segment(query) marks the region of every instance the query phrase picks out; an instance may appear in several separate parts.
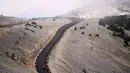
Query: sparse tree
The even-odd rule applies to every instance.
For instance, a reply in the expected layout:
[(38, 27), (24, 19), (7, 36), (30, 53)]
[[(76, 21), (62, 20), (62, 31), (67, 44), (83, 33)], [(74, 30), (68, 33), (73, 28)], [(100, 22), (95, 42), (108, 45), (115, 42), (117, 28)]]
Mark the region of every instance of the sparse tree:
[(85, 26), (82, 26), (83, 29), (85, 29)]
[(93, 35), (89, 34), (90, 37)]
[(35, 33), (34, 29), (33, 31), (32, 29), (31, 32)]
[(27, 35), (26, 31), (25, 33), (24, 31), (24, 35)]
[(37, 26), (33, 26), (36, 28), (37, 28)]
[(40, 29), (44, 28), (40, 25), (40, 27), (39, 25)]
[(31, 24), (38, 24), (35, 22), (31, 22)]
[(82, 27), (79, 28), (82, 29)]
[(77, 30), (77, 29), (76, 25), (74, 29)]
[(124, 43), (124, 47), (128, 47), (125, 45)]
[(117, 33), (115, 32), (113, 32), (112, 36), (117, 36)]
[(99, 34), (95, 34), (95, 36), (99, 37)]
[(85, 26), (81, 26), (80, 29), (85, 29)]
[(25, 30), (30, 30), (28, 31), (32, 30), (30, 29), (26, 27), (25, 26)]
[(11, 59), (16, 60), (16, 57), (14, 53), (13, 53), (11, 57)]
[(129, 44), (127, 40), (124, 40), (125, 45), (128, 46), (129, 46)]
[(8, 58), (9, 56), (9, 52), (7, 50), (6, 55)]
[(86, 33), (84, 31), (80, 33), (83, 35)]
[(21, 40), (23, 38), (19, 36), (18, 39)]
[(19, 41), (16, 41), (16, 44), (19, 44)]
[(87, 73), (87, 72), (84, 67), (82, 71), (83, 73)]
[(55, 19), (52, 20), (55, 21)]
[(31, 26), (31, 24), (30, 23), (26, 23), (25, 26)]

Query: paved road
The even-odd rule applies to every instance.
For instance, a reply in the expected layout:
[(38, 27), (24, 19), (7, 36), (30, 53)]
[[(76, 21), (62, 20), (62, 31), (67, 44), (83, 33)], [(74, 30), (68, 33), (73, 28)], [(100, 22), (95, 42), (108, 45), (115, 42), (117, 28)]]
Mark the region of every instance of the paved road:
[(76, 18), (69, 18), (73, 21), (72, 22), (61, 27), (60, 27), (54, 36), (50, 41), (43, 49), (40, 53), (36, 60), (36, 64), (35, 62), (36, 66), (35, 66), (38, 73), (50, 73), (50, 72), (47, 65), (48, 59), (48, 57), (51, 51), (55, 45), (62, 36), (67, 29), (74, 25), (75, 25), (80, 22), (80, 19)]

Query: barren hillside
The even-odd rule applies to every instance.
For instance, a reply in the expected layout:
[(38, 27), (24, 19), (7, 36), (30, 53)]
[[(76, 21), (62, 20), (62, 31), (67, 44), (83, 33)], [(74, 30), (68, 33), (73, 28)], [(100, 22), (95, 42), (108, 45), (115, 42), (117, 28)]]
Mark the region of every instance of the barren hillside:
[(4, 25), (13, 24), (25, 21), (29, 20), (28, 19), (24, 18), (19, 18), (6, 16), (0, 15), (0, 25)]
[(104, 27), (99, 25), (98, 22), (100, 20), (93, 19), (87, 20), (85, 20), (75, 26), (74, 26), (67, 31), (63, 37), (55, 47), (50, 57), (49, 66), (52, 73), (129, 73), (130, 71), (130, 56), (129, 58), (130, 52), (129, 47), (124, 47), (124, 43), (123, 39), (120, 38), (115, 36), (112, 36), (112, 31), (109, 30)]
[[(59, 42), (54, 48), (50, 56), (49, 61), (49, 67), (51, 72), (54, 73), (130, 73), (130, 57), (129, 36), (128, 36), (130, 32), (129, 30), (129, 16), (125, 15), (126, 14), (130, 15), (128, 11), (118, 9), (118, 6), (115, 5), (111, 6), (104, 6), (100, 7), (101, 5), (99, 4), (99, 8), (94, 5), (95, 7), (91, 7), (94, 6), (92, 5), (89, 7), (84, 7), (76, 9), (64, 15), (62, 15), (63, 17), (66, 16), (78, 17), (82, 19), (82, 21), (78, 24), (72, 27), (68, 30), (66, 32), (63, 37)], [(104, 26), (99, 25), (100, 21), (99, 18), (103, 18), (100, 20), (104, 19), (103, 20), (102, 22), (107, 26), (102, 25)], [(118, 28), (122, 30), (118, 32)], [(127, 40), (125, 40), (126, 36), (128, 37)], [(124, 20), (125, 16), (128, 17)], [(108, 18), (110, 19), (105, 19), (104, 17)], [(114, 16), (110, 18), (109, 17), (109, 16)], [(115, 17), (119, 17), (120, 18), (115, 18)], [(128, 8), (125, 10), (128, 10), (129, 6)], [(127, 30), (124, 29), (128, 28)], [(110, 27), (109, 25), (107, 24), (110, 24)], [(117, 29), (114, 28), (116, 27)], [(116, 33), (116, 37), (115, 35)]]
[[(16, 26), (8, 27), (4, 28), (0, 28), (0, 49), (0, 73), (35, 73), (35, 61), (36, 57), (40, 51), (45, 45), (52, 37), (58, 29), (61, 26), (69, 22), (71, 22), (66, 19), (57, 19), (47, 18), (49, 19), (43, 18), (45, 19), (39, 19), (23, 24)], [(12, 22), (12, 18), (11, 20), (8, 20)], [(3, 18), (2, 22), (4, 20)], [(13, 20), (14, 21), (16, 21), (17, 20)]]

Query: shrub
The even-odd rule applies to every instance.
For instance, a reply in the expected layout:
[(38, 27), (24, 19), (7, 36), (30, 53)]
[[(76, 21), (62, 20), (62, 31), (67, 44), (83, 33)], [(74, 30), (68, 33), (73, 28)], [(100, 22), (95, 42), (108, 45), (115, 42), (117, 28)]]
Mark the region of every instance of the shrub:
[(79, 28), (82, 29), (82, 27)]
[(90, 33), (89, 36), (92, 36)]
[(55, 19), (52, 20), (55, 21)]
[(28, 65), (32, 64), (31, 63), (31, 59), (29, 57), (25, 56), (24, 56), (20, 58), (20, 60), (23, 64)]
[(19, 44), (19, 41), (16, 41), (16, 44)]
[(35, 22), (31, 22), (31, 24), (38, 24)]
[(124, 40), (125, 45), (128, 46), (129, 46), (129, 44), (127, 40)]
[(113, 32), (112, 36), (116, 36), (119, 35), (115, 32)]
[(76, 25), (74, 29), (77, 30), (77, 29)]
[(34, 28), (37, 28), (37, 26), (34, 26)]
[(9, 56), (9, 52), (7, 50), (6, 55), (8, 58)]
[(85, 26), (81, 27), (84, 29), (85, 29)]
[(83, 73), (87, 73), (87, 72), (84, 67), (82, 71)]
[(33, 31), (32, 29), (31, 32), (35, 33), (34, 29)]
[(125, 44), (124, 47), (127, 47)]
[(130, 41), (130, 36), (124, 36), (123, 39), (127, 41)]
[(40, 29), (44, 28), (40, 25), (40, 27), (39, 25)]
[(25, 35), (28, 33), (24, 32), (24, 36)]
[(80, 29), (85, 29), (85, 26), (81, 26)]
[(26, 23), (25, 26), (31, 26), (31, 24), (30, 23)]
[(81, 34), (85, 35), (83, 34), (85, 34), (84, 30)]
[(26, 27), (25, 26), (25, 30), (29, 30), (30, 32), (30, 29)]
[(95, 34), (95, 36), (99, 37), (99, 34)]
[(15, 54), (13, 53), (11, 57), (11, 59), (16, 60), (17, 59)]

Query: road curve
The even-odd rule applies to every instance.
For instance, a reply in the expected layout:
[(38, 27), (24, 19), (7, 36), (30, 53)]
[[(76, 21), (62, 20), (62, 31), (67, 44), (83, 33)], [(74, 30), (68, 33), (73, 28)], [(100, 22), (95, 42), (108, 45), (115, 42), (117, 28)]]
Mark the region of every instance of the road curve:
[(49, 55), (51, 52), (51, 51), (55, 45), (60, 39), (66, 30), (74, 25), (75, 25), (80, 22), (80, 19), (76, 18), (68, 18), (72, 20), (72, 22), (60, 27), (57, 31), (53, 37), (49, 42), (43, 49), (38, 56), (35, 63), (35, 67), (37, 72), (40, 73), (50, 73), (47, 63), (48, 61), (48, 59), (47, 59)]

